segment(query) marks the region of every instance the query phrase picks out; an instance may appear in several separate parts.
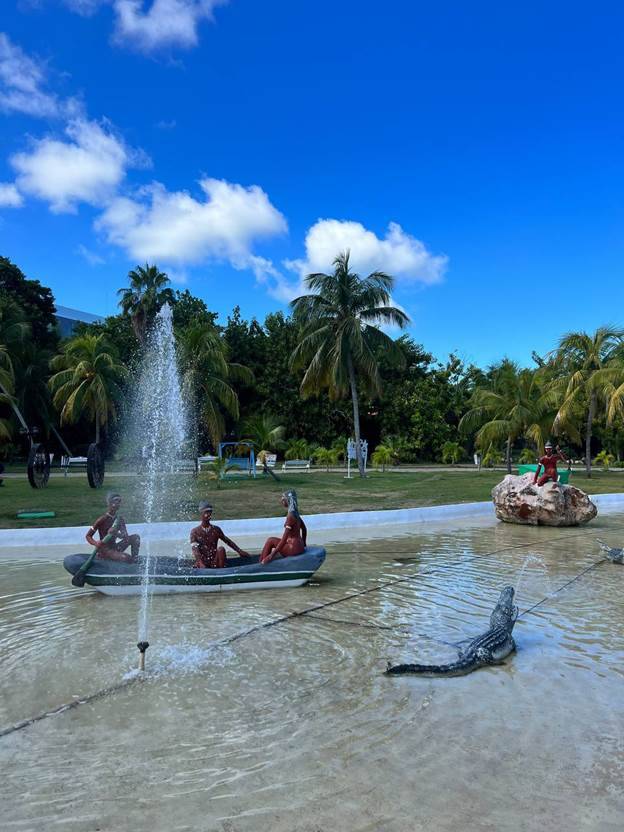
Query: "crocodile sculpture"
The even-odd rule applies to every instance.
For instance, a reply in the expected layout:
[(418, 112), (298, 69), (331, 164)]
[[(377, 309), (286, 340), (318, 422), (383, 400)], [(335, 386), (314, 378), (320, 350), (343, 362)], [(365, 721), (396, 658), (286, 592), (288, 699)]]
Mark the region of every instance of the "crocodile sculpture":
[(624, 548), (613, 548), (609, 546), (601, 540), (597, 540), (598, 543), (606, 558), (612, 562), (618, 564), (624, 564)]
[(450, 676), (465, 675), (483, 666), (501, 663), (515, 648), (512, 632), (518, 613), (518, 607), (513, 604), (515, 588), (508, 586), (502, 590), (497, 604), (490, 617), (490, 627), (486, 632), (473, 639), (459, 655), (457, 661), (446, 665), (400, 664), (392, 667), (389, 663), (385, 673), (391, 675), (411, 673), (428, 676)]

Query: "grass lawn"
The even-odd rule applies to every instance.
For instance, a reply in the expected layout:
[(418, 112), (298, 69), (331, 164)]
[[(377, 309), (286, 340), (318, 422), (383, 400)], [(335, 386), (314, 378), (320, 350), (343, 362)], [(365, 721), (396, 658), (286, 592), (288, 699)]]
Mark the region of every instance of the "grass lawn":
[[(164, 520), (187, 520), (197, 517), (197, 502), (201, 499), (210, 499), (215, 505), (215, 520), (280, 515), (279, 495), (288, 487), (297, 489), (302, 514), (375, 509), (391, 509), (488, 500), (493, 486), (502, 479), (502, 471), (463, 471), (371, 473), (366, 479), (354, 478), (347, 481), (342, 473), (295, 473), (282, 476), (280, 483), (260, 477), (254, 481), (246, 478), (229, 479), (218, 490), (214, 481), (201, 474), (196, 480), (186, 475), (171, 475), (170, 480), (171, 507)], [(106, 477), (105, 488), (98, 490), (89, 489), (86, 477), (51, 477), (47, 489), (33, 490), (26, 479), (6, 479), (0, 491), (0, 528), (17, 528), (89, 525), (103, 512), (106, 490), (118, 490), (124, 498), (123, 513), (128, 522), (141, 522), (145, 519), (140, 480), (135, 477), (117, 477), (113, 474)], [(596, 471), (590, 481), (581, 473), (573, 474), (571, 482), (589, 493), (624, 492), (624, 474)], [(16, 519), (16, 513), (23, 509), (44, 509), (56, 511), (55, 519), (25, 521)]]

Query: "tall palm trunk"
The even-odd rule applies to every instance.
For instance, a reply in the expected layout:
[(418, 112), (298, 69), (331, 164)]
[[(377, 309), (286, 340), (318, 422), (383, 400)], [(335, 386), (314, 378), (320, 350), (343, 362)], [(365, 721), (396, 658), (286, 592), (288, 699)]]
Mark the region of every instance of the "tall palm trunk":
[(594, 391), (591, 395), (586, 425), (585, 450), (585, 460), (587, 477), (591, 479), (591, 449), (592, 427), (596, 409), (597, 401), (596, 393)]
[(364, 465), (361, 451), (360, 438), (360, 428), (359, 405), (357, 393), (356, 378), (352, 360), (350, 354), (347, 359), (347, 363), (349, 379), (351, 389), (353, 410), (354, 436), (355, 441), (356, 459), (359, 473), (361, 477), (365, 477)]
[(511, 450), (512, 440), (511, 436), (509, 436), (506, 443), (506, 457), (507, 473), (510, 474), (512, 473), (511, 454)]
[(95, 443), (99, 445), (100, 439), (100, 416), (99, 412), (96, 412), (96, 424)]

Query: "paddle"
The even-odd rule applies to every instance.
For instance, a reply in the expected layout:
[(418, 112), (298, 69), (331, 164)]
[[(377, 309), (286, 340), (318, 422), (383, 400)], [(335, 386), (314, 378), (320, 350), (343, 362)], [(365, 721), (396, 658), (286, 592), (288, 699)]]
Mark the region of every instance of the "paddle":
[[(83, 564), (73, 577), (71, 583), (77, 587), (83, 587), (85, 583), (86, 574), (91, 566), (98, 553), (98, 547), (95, 547), (92, 553)], [(109, 531), (100, 543), (105, 544), (115, 540), (116, 533), (120, 520), (120, 515), (117, 515), (114, 519), (113, 523)]]

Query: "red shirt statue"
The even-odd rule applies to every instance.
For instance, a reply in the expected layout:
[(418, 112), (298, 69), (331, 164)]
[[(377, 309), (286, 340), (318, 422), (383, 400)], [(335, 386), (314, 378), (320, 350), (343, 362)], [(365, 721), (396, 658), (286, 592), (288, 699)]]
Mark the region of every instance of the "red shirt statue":
[[(545, 446), (545, 455), (539, 459), (537, 468), (534, 478), (534, 483), (540, 486), (551, 480), (556, 483), (558, 480), (557, 461), (567, 462), (568, 460), (560, 450), (559, 446), (556, 447), (556, 453), (553, 453), (553, 445), (548, 441)], [(545, 469), (541, 478), (539, 475), (541, 466)]]
[[(108, 511), (98, 518), (86, 534), (86, 541), (97, 549), (97, 557), (119, 561), (132, 562), (137, 560), (140, 544), (140, 538), (138, 534), (129, 535), (127, 529), (124, 518), (119, 516), (118, 521), (111, 540), (105, 541), (110, 532), (117, 517), (121, 504), (121, 495), (114, 493), (108, 493), (107, 498)], [(95, 533), (99, 533), (99, 540), (94, 538)], [(125, 554), (125, 550), (130, 548), (130, 554)]]

